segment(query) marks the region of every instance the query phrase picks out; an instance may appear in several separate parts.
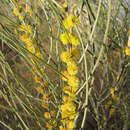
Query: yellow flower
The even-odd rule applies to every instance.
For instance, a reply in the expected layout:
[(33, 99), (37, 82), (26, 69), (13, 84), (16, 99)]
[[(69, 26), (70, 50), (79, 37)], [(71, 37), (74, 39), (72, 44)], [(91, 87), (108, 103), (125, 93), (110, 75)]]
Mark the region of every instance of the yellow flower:
[(115, 95), (111, 98), (113, 98), (113, 101), (117, 103), (119, 101), (119, 97), (116, 95)]
[(59, 129), (60, 130), (67, 130), (69, 129), (62, 127), (64, 126), (60, 126)]
[(73, 120), (69, 121), (68, 120), (67, 126), (68, 130), (72, 130), (71, 129), (73, 130), (75, 128), (75, 124)]
[(39, 58), (42, 59), (42, 55), (38, 50), (35, 55)]
[(66, 52), (62, 52), (60, 56), (61, 60), (66, 63), (70, 61), (71, 60), (71, 56), (70, 52), (64, 51)]
[(67, 70), (70, 75), (76, 75), (78, 72), (78, 67), (74, 61), (71, 61), (67, 63)]
[(19, 16), (19, 10), (16, 8), (13, 9), (13, 13), (15, 16)]
[(44, 91), (42, 87), (40, 86), (41, 87), (37, 87), (36, 89), (39, 94), (43, 94)]
[(106, 103), (105, 108), (106, 110), (112, 105), (112, 101), (110, 100)]
[(49, 95), (50, 94), (46, 93), (44, 94), (43, 95), (42, 100), (45, 101), (49, 100)]
[(28, 44), (27, 47), (28, 51), (34, 54), (35, 53), (35, 49), (33, 45), (29, 46)]
[(125, 54), (129, 56), (130, 56), (130, 48), (128, 47), (126, 47), (125, 50)]
[(111, 95), (114, 96), (115, 92), (115, 88), (113, 86), (110, 90)]
[(32, 41), (28, 35), (24, 34), (25, 35), (22, 35), (19, 37), (21, 41), (25, 42), (27, 46), (28, 45), (32, 45)]
[(61, 107), (62, 119), (67, 119), (65, 118), (72, 120), (75, 118), (76, 114), (76, 106), (73, 102), (69, 101), (70, 102), (65, 102), (65, 103), (61, 105)]
[(50, 118), (50, 113), (49, 112), (45, 112), (44, 115), (44, 116), (46, 119), (50, 119), (51, 117)]
[(72, 98), (73, 97), (74, 99), (75, 95), (76, 90), (77, 92), (78, 87), (66, 86), (63, 88), (63, 92), (67, 94)]
[(63, 81), (67, 81), (68, 80), (70, 76), (68, 72), (67, 71), (63, 71), (62, 74), (62, 79)]
[(32, 37), (33, 33), (32, 30), (32, 26), (31, 25), (21, 24), (19, 28), (19, 30), (31, 35)]
[(60, 39), (64, 45), (67, 45), (69, 42), (69, 34), (65, 32), (66, 33), (62, 33), (60, 36)]
[(40, 83), (41, 82), (41, 78), (38, 76), (34, 76), (34, 79), (36, 83)]
[(110, 115), (111, 117), (115, 111), (115, 109), (113, 108), (111, 108), (109, 113)]
[(46, 128), (47, 126), (48, 130), (52, 130), (52, 125), (48, 123), (46, 123)]
[(56, 111), (50, 111), (50, 113), (51, 117), (55, 117), (56, 115)]
[(77, 36), (70, 34), (69, 39), (70, 37), (70, 43), (75, 46), (78, 46), (80, 43), (79, 38)]
[(22, 7), (20, 5), (18, 8), (14, 8), (13, 11), (13, 13), (16, 17), (20, 18), (18, 19), (22, 21), (24, 18), (24, 16), (22, 14)]
[(72, 93), (72, 90), (70, 86), (66, 86), (63, 88), (63, 92), (69, 95)]
[(42, 102), (42, 106), (43, 108), (48, 110), (49, 106), (48, 103), (44, 102)]
[(68, 84), (69, 86), (76, 87), (76, 89), (79, 85), (79, 79), (75, 76), (70, 76), (68, 80)]
[(79, 23), (79, 21), (78, 17), (75, 16), (71, 14), (68, 16), (66, 16), (68, 17), (63, 20), (63, 24), (66, 29), (71, 29), (72, 28)]

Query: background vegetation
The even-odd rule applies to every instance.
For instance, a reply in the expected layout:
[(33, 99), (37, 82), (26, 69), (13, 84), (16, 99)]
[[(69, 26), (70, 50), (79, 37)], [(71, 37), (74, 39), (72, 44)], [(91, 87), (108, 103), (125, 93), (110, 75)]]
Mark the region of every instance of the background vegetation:
[[(0, 130), (49, 130), (51, 129), (58, 130), (61, 123), (61, 111), (60, 107), (62, 103), (63, 91), (62, 93), (64, 83), (61, 78), (62, 76), (62, 72), (65, 68), (65, 64), (61, 61), (60, 56), (61, 52), (67, 50), (67, 47), (62, 44), (60, 39), (60, 35), (64, 30), (62, 22), (65, 17), (66, 11), (64, 7), (64, 1), (60, 0), (0, 0), (0, 78)], [(128, 46), (128, 32), (130, 25), (130, 5), (129, 1), (125, 0), (68, 0), (68, 12), (71, 12), (79, 18), (79, 24), (74, 28), (74, 32), (78, 37), (80, 41), (80, 45), (78, 47), (78, 51), (81, 52), (77, 61), (79, 71), (78, 75), (80, 82), (79, 87), (76, 93), (76, 98), (75, 102), (76, 106), (75, 130), (101, 130), (126, 130), (130, 129), (129, 116), (130, 111), (129, 107), (130, 73), (130, 57), (125, 54), (125, 47)], [(34, 53), (28, 49), (25, 43), (19, 37), (25, 33), (29, 33), (29, 28), (27, 28), (23, 31), (20, 30), (20, 25), (23, 23), (30, 25), (33, 31), (29, 35), (34, 38), (33, 41), (33, 45), (37, 53)], [(45, 107), (48, 103), (49, 107), (49, 111), (54, 111), (56, 114), (50, 118), (46, 117), (45, 113), (46, 111)], [(47, 104), (43, 104), (43, 96), (48, 94)], [(16, 7), (21, 15), (21, 16), (13, 12)]]

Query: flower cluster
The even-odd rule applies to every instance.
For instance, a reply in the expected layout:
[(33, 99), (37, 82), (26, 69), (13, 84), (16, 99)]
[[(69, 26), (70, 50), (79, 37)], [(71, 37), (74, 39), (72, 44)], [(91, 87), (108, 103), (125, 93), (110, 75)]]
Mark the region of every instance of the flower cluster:
[(117, 104), (119, 100), (118, 91), (116, 87), (111, 87), (110, 92), (110, 98), (105, 105), (105, 110), (109, 110), (109, 115), (112, 116), (114, 114), (115, 110), (114, 106), (113, 105), (113, 104)]
[(77, 77), (78, 71), (78, 66), (76, 63), (76, 59), (78, 58), (79, 54), (79, 49), (76, 47), (80, 44), (79, 39), (73, 32), (73, 28), (79, 23), (79, 18), (72, 14), (69, 14), (63, 21), (63, 26), (65, 30), (65, 32), (64, 32), (60, 35), (60, 39), (63, 44), (64, 45), (68, 45), (69, 49), (70, 50), (64, 51), (62, 52), (60, 56), (61, 61), (66, 64), (66, 70), (60, 73), (62, 73), (62, 80), (66, 82), (65, 84), (66, 84), (63, 88), (63, 101), (61, 105), (61, 112), (62, 120), (62, 124), (59, 128), (61, 129), (59, 130), (72, 130), (75, 128), (75, 124), (74, 120), (76, 115), (76, 105), (74, 102), (74, 101), (76, 97), (76, 91), (78, 90), (79, 84), (79, 78)]
[[(41, 105), (44, 111), (44, 117), (47, 121), (46, 124), (46, 128), (50, 130), (52, 127), (56, 127), (57, 124), (56, 124), (55, 120), (51, 120), (56, 116), (56, 111), (54, 110), (50, 110), (49, 107), (49, 103), (51, 99), (51, 95), (48, 89), (48, 84), (47, 82), (43, 80), (43, 76), (45, 75), (45, 71), (43, 67), (41, 65), (38, 69), (40, 70), (40, 75), (39, 73), (36, 66), (35, 61), (32, 55), (29, 55), (30, 59), (30, 62), (31, 60), (33, 65), (32, 69), (34, 74), (34, 80), (37, 86), (36, 89), (37, 92), (40, 96), (42, 100), (42, 104)], [(19, 38), (26, 46), (27, 50), (38, 58), (40, 59), (44, 59), (43, 58), (42, 54), (38, 48), (36, 43), (35, 42), (36, 40), (34, 35), (33, 28), (31, 25), (32, 24), (26, 24), (24, 20), (24, 15), (23, 11), (20, 11), (21, 8), (21, 10), (23, 9), (21, 5), (16, 2), (15, 3), (17, 7), (18, 8), (14, 8), (13, 12), (16, 17), (21, 21), (21, 23), (18, 29), (20, 36), (19, 34)], [(30, 16), (32, 16), (32, 12), (30, 7), (28, 4), (26, 7), (26, 13), (29, 13)]]

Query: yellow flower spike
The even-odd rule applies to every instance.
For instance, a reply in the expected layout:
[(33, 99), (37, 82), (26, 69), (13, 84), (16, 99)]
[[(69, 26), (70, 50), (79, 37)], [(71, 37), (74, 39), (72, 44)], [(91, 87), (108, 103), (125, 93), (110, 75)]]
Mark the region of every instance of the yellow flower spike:
[(70, 76), (68, 80), (68, 85), (74, 87), (76, 87), (76, 89), (79, 85), (79, 81), (78, 77), (74, 76)]
[(13, 10), (13, 14), (16, 16), (19, 16), (19, 10), (15, 7)]
[(115, 95), (111, 98), (113, 98), (113, 101), (117, 103), (119, 101), (119, 97), (116, 95)]
[(32, 26), (31, 25), (21, 24), (19, 28), (19, 30), (25, 32), (26, 34), (30, 34), (32, 37), (33, 33), (32, 30)]
[(39, 94), (43, 94), (44, 91), (42, 87), (40, 86), (41, 87), (37, 87), (36, 89)]
[(111, 108), (109, 113), (111, 117), (114, 113), (115, 111), (115, 109), (114, 108)]
[(125, 54), (128, 56), (130, 56), (130, 48), (128, 47), (126, 47), (125, 50)]
[(44, 115), (44, 116), (46, 119), (50, 119), (51, 117), (49, 112), (45, 112)]
[(25, 42), (27, 44), (25, 45), (31, 46), (32, 45), (32, 41), (28, 35), (24, 34), (25, 35), (22, 35), (19, 37), (21, 41)]
[(48, 110), (49, 106), (49, 104), (45, 102), (42, 102), (42, 106), (43, 108)]
[(56, 115), (56, 111), (50, 111), (50, 113), (51, 117), (55, 117)]
[(68, 80), (70, 76), (68, 72), (67, 71), (63, 71), (62, 74), (62, 79), (63, 81), (67, 81)]
[(110, 90), (110, 92), (112, 96), (113, 97), (115, 93), (115, 88), (113, 86)]
[(22, 21), (24, 20), (24, 16), (23, 15), (19, 15), (19, 20)]
[(41, 82), (41, 78), (38, 76), (34, 76), (34, 79), (36, 83), (40, 83)]
[(66, 45), (69, 43), (69, 35), (66, 31), (65, 33), (63, 33), (60, 35), (60, 39), (63, 44)]
[(59, 129), (60, 130), (67, 130), (69, 129), (62, 127), (64, 126), (60, 126)]
[(72, 28), (79, 23), (79, 21), (78, 17), (77, 17), (72, 14), (70, 14), (70, 15), (66, 17), (63, 21), (63, 24), (66, 29), (71, 29)]
[(32, 46), (27, 46), (28, 51), (34, 54), (35, 53), (35, 49), (34, 46), (30, 45)]
[(67, 70), (70, 75), (76, 75), (78, 72), (78, 67), (74, 61), (71, 61), (67, 63)]
[(49, 100), (49, 94), (47, 93), (43, 95), (42, 100), (46, 101)]
[(112, 105), (112, 101), (110, 100), (106, 103), (105, 108), (106, 110)]
[(64, 52), (62, 52), (60, 56), (61, 60), (66, 63), (72, 60), (71, 57), (71, 53), (66, 51)]
[(46, 127), (49, 129), (47, 130), (51, 130), (52, 129), (52, 125), (48, 123), (46, 123)]
[(70, 43), (75, 46), (78, 46), (80, 43), (79, 38), (76, 36), (72, 34), (71, 33), (69, 37), (70, 39)]
[(75, 128), (75, 124), (74, 121), (68, 121), (67, 126), (68, 129), (71, 130), (72, 129), (73, 130)]
[(71, 101), (67, 102), (65, 102), (65, 103), (61, 105), (61, 107), (62, 119), (64, 119), (68, 118), (72, 120), (75, 118), (76, 112), (76, 105)]
[(42, 59), (42, 55), (38, 50), (35, 55), (39, 58)]
[(66, 86), (63, 88), (63, 92), (69, 95), (72, 93), (72, 90), (70, 86)]

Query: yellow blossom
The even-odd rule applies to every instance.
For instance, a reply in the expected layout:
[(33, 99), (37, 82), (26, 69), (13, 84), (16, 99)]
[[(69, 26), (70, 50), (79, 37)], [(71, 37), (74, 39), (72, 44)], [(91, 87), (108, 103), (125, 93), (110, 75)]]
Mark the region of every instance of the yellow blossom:
[(34, 54), (35, 53), (35, 49), (33, 45), (27, 45), (27, 47), (28, 51)]
[(111, 108), (109, 113), (110, 115), (111, 117), (115, 111), (115, 109), (113, 108)]
[(71, 61), (67, 63), (67, 70), (70, 75), (76, 75), (78, 72), (78, 67), (74, 61)]
[(112, 101), (110, 100), (106, 103), (105, 108), (106, 110), (112, 105)]
[(125, 54), (128, 56), (130, 56), (130, 48), (128, 47), (126, 47), (125, 50)]
[(69, 35), (66, 31), (65, 33), (63, 33), (60, 35), (60, 39), (63, 44), (66, 45), (69, 43)]
[(26, 34), (30, 34), (32, 37), (33, 33), (32, 30), (32, 26), (31, 25), (21, 24), (19, 28), (19, 30), (25, 32)]
[(79, 38), (76, 36), (72, 34), (71, 33), (69, 37), (70, 39), (70, 43), (75, 46), (78, 46), (80, 43)]
[(70, 76), (68, 72), (67, 71), (63, 71), (62, 74), (62, 79), (63, 81), (67, 81), (68, 80)]
[(65, 86), (63, 89), (64, 93), (68, 94), (71, 98), (74, 98), (75, 97), (75, 93), (78, 89), (78, 86)]
[(52, 125), (48, 123), (46, 123), (46, 127), (49, 129), (47, 130), (51, 130), (52, 129)]
[(68, 80), (68, 85), (71, 86), (76, 87), (76, 89), (79, 85), (79, 79), (75, 76), (70, 76)]
[(48, 110), (49, 106), (48, 103), (44, 102), (42, 102), (42, 106), (43, 108)]
[(70, 61), (71, 60), (71, 56), (70, 52), (65, 51), (61, 53), (60, 57), (62, 61), (66, 63)]
[(115, 88), (113, 86), (110, 90), (111, 95), (114, 96), (115, 92)]
[(49, 112), (45, 112), (44, 115), (44, 116), (46, 119), (50, 119), (51, 117), (50, 118), (50, 113)]
[(73, 130), (75, 128), (75, 124), (73, 120), (69, 121), (68, 120), (67, 126), (68, 130), (72, 130), (71, 129)]
[(44, 91), (42, 87), (40, 86), (41, 87), (37, 87), (36, 89), (39, 94), (43, 94)]
[(69, 129), (62, 127), (64, 126), (60, 126), (59, 129), (60, 130), (67, 130)]
[(113, 101), (117, 103), (119, 100), (119, 99), (118, 95), (115, 95), (111, 98), (113, 98)]
[(28, 35), (24, 34), (19, 37), (21, 41), (25, 42), (27, 46), (28, 44), (28, 46), (32, 45), (32, 41)]
[(75, 16), (71, 14), (70, 15), (66, 17), (63, 21), (63, 24), (66, 29), (71, 29), (72, 28), (79, 23), (79, 21), (78, 17)]
[(38, 76), (34, 76), (34, 79), (36, 83), (40, 83), (41, 82), (41, 78)]
[(50, 113), (51, 117), (55, 117), (56, 115), (56, 111), (50, 111)]
[(76, 106), (73, 102), (69, 101), (70, 102), (65, 102), (65, 103), (61, 105), (61, 107), (62, 119), (67, 119), (65, 118), (72, 120), (75, 118), (76, 114)]

